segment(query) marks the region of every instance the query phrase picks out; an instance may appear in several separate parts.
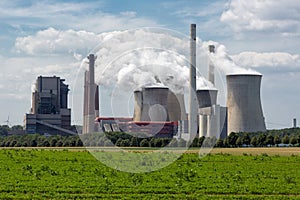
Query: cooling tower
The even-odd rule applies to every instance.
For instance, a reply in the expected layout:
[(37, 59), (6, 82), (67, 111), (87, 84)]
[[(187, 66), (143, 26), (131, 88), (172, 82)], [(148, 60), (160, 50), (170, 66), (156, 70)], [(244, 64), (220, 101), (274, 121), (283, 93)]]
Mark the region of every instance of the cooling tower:
[(184, 95), (182, 94), (176, 94), (169, 90), (168, 101), (167, 106), (168, 110), (169, 120), (172, 121), (186, 120), (186, 113), (184, 101)]
[(218, 90), (210, 89), (200, 89), (202, 90), (197, 90), (197, 97), (199, 108), (211, 107), (211, 106), (216, 104), (217, 100), (217, 96)]
[(232, 132), (249, 132), (266, 131), (260, 96), (261, 75), (226, 75), (227, 83), (227, 96), (228, 118), (228, 135)]
[(141, 117), (140, 121), (169, 121), (167, 105), (168, 93), (169, 95), (169, 89), (165, 87), (161, 87), (151, 86), (150, 87), (146, 87), (142, 89), (142, 102)]
[(134, 112), (133, 121), (141, 121), (142, 104), (142, 92), (140, 91), (134, 91)]

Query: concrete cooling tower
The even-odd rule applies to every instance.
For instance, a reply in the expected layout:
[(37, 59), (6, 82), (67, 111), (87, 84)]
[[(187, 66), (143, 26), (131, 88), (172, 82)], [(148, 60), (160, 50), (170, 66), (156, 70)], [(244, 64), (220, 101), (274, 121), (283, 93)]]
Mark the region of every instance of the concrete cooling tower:
[(197, 90), (197, 97), (199, 108), (209, 107), (216, 104), (217, 100), (217, 96), (218, 90), (208, 89), (200, 89), (202, 90)]
[(134, 112), (133, 121), (141, 121), (142, 104), (142, 92), (140, 91), (134, 91)]
[(227, 83), (227, 96), (228, 118), (228, 135), (232, 132), (249, 132), (266, 131), (266, 129), (261, 102), (260, 95), (261, 75), (242, 75), (226, 75)]
[(151, 87), (144, 87), (142, 90), (142, 102), (141, 107), (142, 105), (140, 121), (169, 121), (168, 111), (167, 107), (168, 101), (167, 102), (169, 91), (169, 89), (165, 87), (149, 86)]
[(134, 91), (134, 110), (133, 121), (173, 121), (186, 120), (187, 116), (184, 101), (184, 94), (176, 94), (174, 93), (166, 87), (158, 87), (154, 86), (152, 87), (146, 87), (141, 90)]
[(184, 95), (182, 94), (176, 94), (169, 90), (168, 101), (168, 110), (169, 120), (172, 121), (186, 120), (187, 118), (187, 116), (184, 101)]

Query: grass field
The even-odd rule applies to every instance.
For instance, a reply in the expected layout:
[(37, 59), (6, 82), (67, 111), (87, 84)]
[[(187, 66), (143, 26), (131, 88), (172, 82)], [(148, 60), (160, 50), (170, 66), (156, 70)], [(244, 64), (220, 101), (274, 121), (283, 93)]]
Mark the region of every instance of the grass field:
[[(60, 150), (22, 149), (0, 149), (0, 199), (95, 199), (99, 198), (114, 199), (300, 199), (300, 162), (299, 149), (293, 148), (273, 149), (272, 153), (268, 149), (235, 149), (235, 151), (226, 149), (214, 149), (212, 154), (200, 159), (195, 149), (190, 150), (188, 154), (184, 154), (175, 162), (166, 167), (156, 171), (141, 174), (123, 172), (107, 167), (97, 160), (88, 152), (81, 149)], [(115, 152), (111, 152), (111, 159), (122, 154)], [(156, 162), (167, 162), (158, 156)]]

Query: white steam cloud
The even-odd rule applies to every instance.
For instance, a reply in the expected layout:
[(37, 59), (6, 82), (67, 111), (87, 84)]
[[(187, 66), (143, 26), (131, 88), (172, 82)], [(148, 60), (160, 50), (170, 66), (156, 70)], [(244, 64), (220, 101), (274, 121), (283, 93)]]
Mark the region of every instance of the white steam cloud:
[[(91, 47), (97, 46), (92, 52), (97, 55), (96, 66), (96, 82), (104, 86), (117, 85), (123, 89), (129, 91), (141, 87), (145, 85), (162, 84), (177, 92), (181, 93), (188, 87), (189, 79), (189, 37), (170, 30), (158, 28), (147, 28), (128, 31), (120, 31), (108, 32), (97, 34), (91, 32), (70, 30), (60, 31), (50, 27), (49, 29), (38, 31), (35, 35), (16, 38), (15, 47), (18, 52), (33, 55), (58, 55), (64, 53), (71, 54), (74, 59), (79, 60), (90, 51)], [(214, 62), (216, 69), (226, 74), (238, 73), (247, 74), (257, 74), (258, 72), (240, 67), (233, 62), (228, 55), (226, 49), (223, 45), (212, 41), (204, 42), (197, 38), (197, 65), (198, 71), (197, 84), (197, 88), (213, 88), (212, 84), (205, 79), (207, 72), (207, 60), (210, 59)], [(214, 44), (216, 48), (216, 54), (208, 54), (208, 45)], [(60, 66), (51, 65), (48, 69), (43, 69), (50, 71), (61, 71)], [(88, 60), (85, 58), (83, 63)]]
[[(172, 90), (178, 93), (182, 93), (188, 86), (189, 82), (189, 38), (185, 37), (178, 37), (166, 32), (156, 32), (146, 29), (138, 29), (140, 30), (107, 33), (107, 40), (99, 45), (99, 49), (95, 50), (97, 56), (96, 65), (96, 80), (97, 84), (109, 86), (110, 85), (116, 84), (124, 90), (134, 90), (146, 85), (151, 85), (162, 84), (168, 87)], [(229, 57), (224, 46), (214, 42), (202, 42), (198, 37), (197, 42), (197, 66), (203, 67), (207, 68), (207, 63), (203, 63), (203, 58), (208, 60), (208, 45), (213, 43), (216, 47), (216, 53), (209, 58), (214, 62), (216, 67), (226, 74), (238, 73), (247, 74), (258, 74), (258, 72), (238, 67)], [(197, 82), (197, 88), (211, 88), (214, 86), (202, 76), (198, 71)]]

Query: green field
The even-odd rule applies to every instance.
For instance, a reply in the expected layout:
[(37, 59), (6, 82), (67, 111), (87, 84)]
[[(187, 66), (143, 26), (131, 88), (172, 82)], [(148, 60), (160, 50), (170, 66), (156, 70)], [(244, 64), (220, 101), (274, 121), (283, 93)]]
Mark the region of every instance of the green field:
[[(230, 155), (226, 153), (212, 154), (200, 159), (197, 153), (184, 154), (175, 162), (157, 171), (145, 173), (131, 173), (123, 172), (107, 167), (97, 160), (87, 151), (23, 149), (0, 149), (0, 199), (96, 199), (100, 198), (115, 199), (300, 199), (300, 156), (295, 155), (287, 156), (275, 155), (271, 157), (267, 154), (255, 155), (246, 154), (242, 155)], [(111, 152), (111, 159), (122, 156), (122, 153)], [(157, 162), (166, 162), (157, 155)]]

